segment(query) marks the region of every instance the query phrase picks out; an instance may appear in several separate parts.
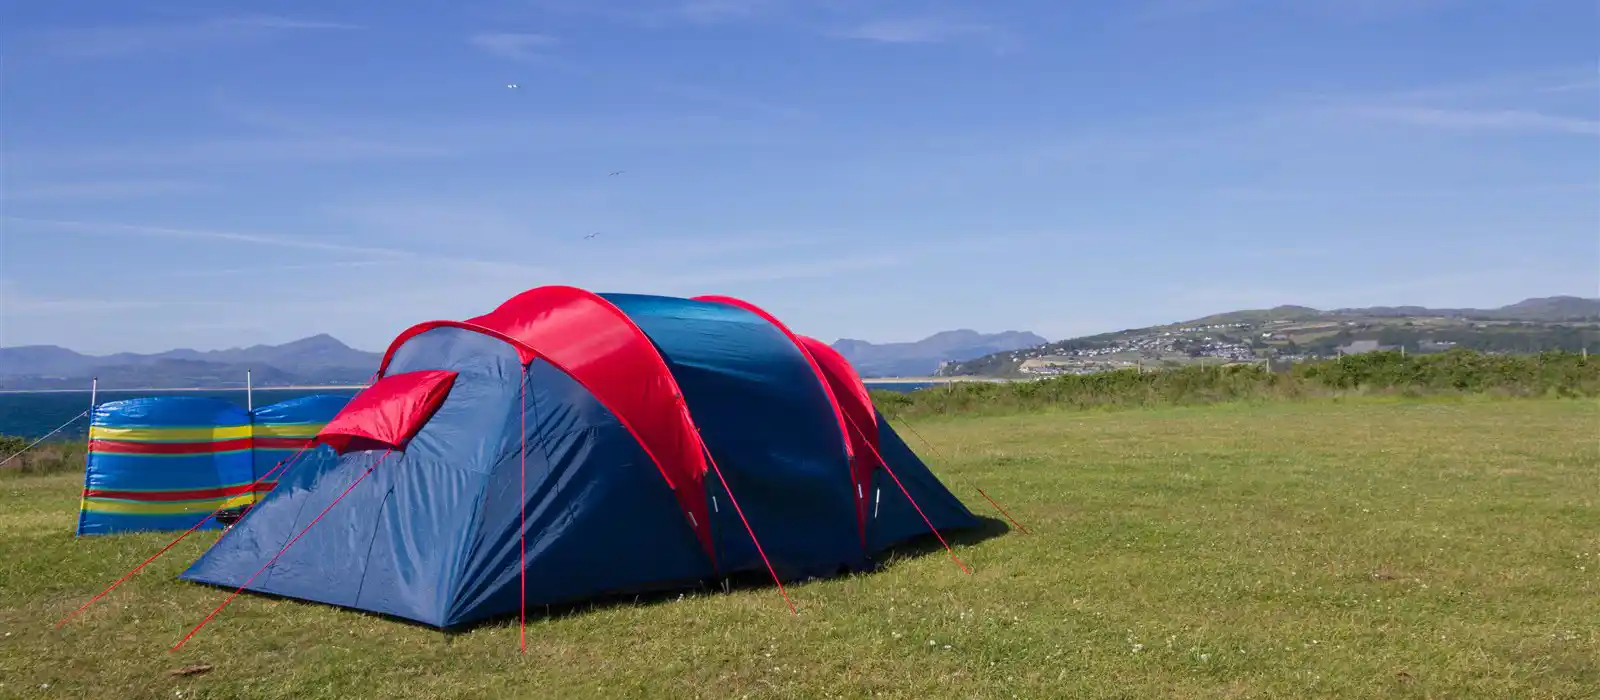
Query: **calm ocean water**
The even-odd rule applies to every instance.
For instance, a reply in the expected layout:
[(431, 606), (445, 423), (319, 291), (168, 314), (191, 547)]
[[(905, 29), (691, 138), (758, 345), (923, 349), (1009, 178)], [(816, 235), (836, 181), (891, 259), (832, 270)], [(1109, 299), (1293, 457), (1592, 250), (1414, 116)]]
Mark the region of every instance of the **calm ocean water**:
[[(20, 436), (33, 440), (43, 436), (90, 407), (90, 393), (82, 392), (0, 394), (0, 435)], [(189, 396), (222, 398), (243, 407), (247, 401), (243, 390), (210, 391), (100, 391), (97, 400), (103, 402), (150, 396)], [(353, 395), (356, 390), (302, 390), (258, 389), (254, 391), (254, 405), (261, 406), (315, 394)], [(83, 439), (87, 436), (88, 422), (84, 417), (55, 434), (51, 439)], [(869, 388), (880, 390), (911, 391), (933, 385), (929, 383), (878, 383), (867, 381)]]

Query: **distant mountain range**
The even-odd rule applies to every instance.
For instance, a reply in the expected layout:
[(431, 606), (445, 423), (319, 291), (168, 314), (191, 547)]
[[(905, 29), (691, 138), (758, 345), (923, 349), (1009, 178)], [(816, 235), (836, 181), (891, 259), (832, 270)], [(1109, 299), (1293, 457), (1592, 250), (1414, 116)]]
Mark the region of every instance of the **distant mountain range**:
[[(380, 354), (353, 349), (331, 336), (324, 334), (283, 344), (210, 351), (183, 349), (151, 354), (120, 353), (102, 356), (85, 355), (62, 347), (46, 345), (0, 348), (0, 390), (86, 389), (95, 376), (103, 389), (151, 389), (205, 387), (243, 387), (247, 368), (256, 387), (307, 385), (359, 385), (368, 382), (381, 360)], [(966, 360), (991, 353), (1040, 345), (1045, 339), (1032, 333), (1010, 332), (986, 335), (968, 329), (939, 333), (917, 342), (880, 344), (846, 338), (834, 344), (866, 377), (931, 376), (943, 362)]]
[(101, 389), (127, 389), (243, 386), (248, 368), (256, 386), (362, 384), (371, 379), (382, 357), (378, 354), (353, 349), (331, 336), (323, 334), (280, 345), (264, 345), (216, 351), (181, 349), (152, 354), (121, 353), (104, 356), (86, 355), (56, 346), (31, 346), (0, 348), (0, 390), (85, 389), (92, 377), (99, 377)]
[(944, 363), (964, 361), (995, 353), (1037, 346), (1046, 343), (1047, 339), (1030, 332), (1010, 331), (993, 334), (982, 334), (968, 328), (937, 333), (920, 341), (878, 344), (852, 339), (841, 339), (832, 346), (847, 358), (863, 377), (899, 377), (932, 376)]

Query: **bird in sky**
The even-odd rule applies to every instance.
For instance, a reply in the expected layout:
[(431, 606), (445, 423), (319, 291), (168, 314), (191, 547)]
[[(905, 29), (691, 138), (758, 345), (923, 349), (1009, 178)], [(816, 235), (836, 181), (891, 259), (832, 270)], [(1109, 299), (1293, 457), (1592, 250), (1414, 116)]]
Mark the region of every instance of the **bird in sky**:
[(516, 89), (520, 86), (518, 84), (513, 83), (506, 86), (509, 89)]
[(615, 176), (625, 173), (627, 171), (620, 170), (618, 171), (614, 171), (608, 174), (608, 177)]
[(600, 232), (593, 232), (584, 236), (585, 239), (590, 239), (594, 238), (600, 234)]

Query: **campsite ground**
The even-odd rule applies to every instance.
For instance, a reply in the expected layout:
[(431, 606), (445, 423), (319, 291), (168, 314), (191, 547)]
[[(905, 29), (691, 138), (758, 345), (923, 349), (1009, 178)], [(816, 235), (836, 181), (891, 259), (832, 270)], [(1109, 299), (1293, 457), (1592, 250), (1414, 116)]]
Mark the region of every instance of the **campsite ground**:
[[(884, 572), (790, 587), (801, 614), (792, 618), (771, 586), (578, 611), (528, 623), (528, 655), (518, 656), (515, 621), (455, 635), (319, 606), (242, 596), (176, 655), (166, 649), (227, 594), (173, 579), (215, 534), (190, 538), (63, 630), (52, 623), (168, 541), (164, 535), (72, 539), (78, 476), (0, 476), (0, 697), (304, 698), (397, 697), (906, 697), (1588, 697), (1600, 683), (1600, 457), (1596, 442), (1600, 405), (1593, 400), (1473, 400), (1354, 399), (930, 420), (917, 424), (936, 452), (905, 436), (976, 513), (994, 514), (971, 487), (979, 483), (1033, 531), (967, 541), (956, 549), (975, 572), (965, 576), (940, 549), (896, 559)], [(202, 662), (213, 667), (204, 675), (172, 676), (169, 671)]]

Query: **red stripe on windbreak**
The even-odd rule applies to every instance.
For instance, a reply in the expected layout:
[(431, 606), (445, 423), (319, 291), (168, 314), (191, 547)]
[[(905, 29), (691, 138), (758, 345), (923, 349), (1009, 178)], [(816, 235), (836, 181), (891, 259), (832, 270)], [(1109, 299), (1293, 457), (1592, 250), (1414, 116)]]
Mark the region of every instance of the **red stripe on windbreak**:
[(118, 441), (108, 440), (91, 440), (89, 448), (92, 452), (126, 454), (200, 454), (251, 449), (252, 443), (251, 437), (230, 440), (203, 442), (167, 443)]
[(277, 449), (294, 450), (299, 449), (311, 444), (315, 438), (283, 438), (254, 438), (254, 446), (259, 449)]
[(126, 500), (158, 502), (200, 500), (227, 498), (251, 493), (251, 484), (216, 488), (180, 490), (146, 491), (113, 490), (105, 489), (84, 489), (84, 498), (109, 498)]
[(249, 484), (237, 486), (203, 489), (152, 491), (138, 491), (103, 489), (87, 489), (83, 491), (84, 498), (107, 498), (140, 501), (178, 501), (229, 498), (253, 492), (261, 493), (269, 492), (276, 486), (277, 481), (255, 483), (253, 490)]

